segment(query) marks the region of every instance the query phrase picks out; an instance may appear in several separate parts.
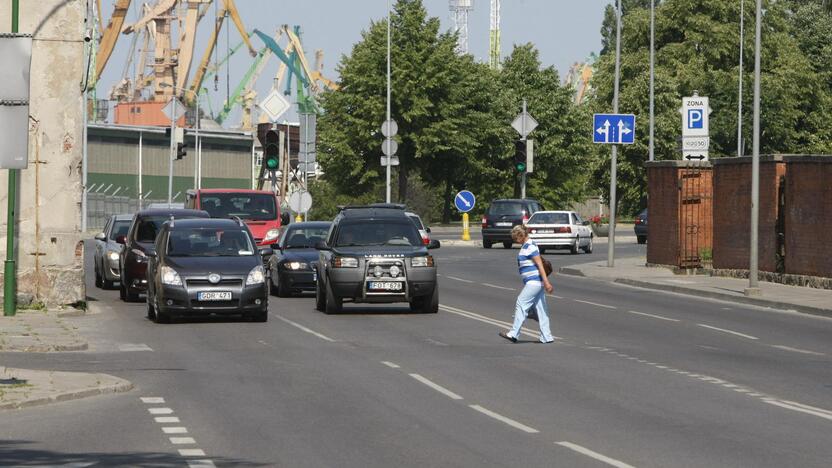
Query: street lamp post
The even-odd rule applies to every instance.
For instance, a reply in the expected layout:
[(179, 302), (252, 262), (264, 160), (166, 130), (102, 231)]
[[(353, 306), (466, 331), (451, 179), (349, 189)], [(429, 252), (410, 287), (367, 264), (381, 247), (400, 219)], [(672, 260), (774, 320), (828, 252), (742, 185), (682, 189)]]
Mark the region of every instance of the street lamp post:
[(744, 0), (741, 0), (740, 23), (740, 34), (739, 57), (739, 76), (738, 99), (738, 112), (737, 145), (737, 157), (743, 157), (742, 142), (743, 110), (743, 63), (744, 59), (743, 55), (744, 51)]
[[(609, 219), (608, 250), (608, 267), (614, 267), (616, 211), (617, 157), (617, 145), (613, 144), (611, 150), (611, 165)], [(613, 109), (614, 114), (618, 113), (620, 65), (621, 20), (622, 13), (621, 4), (621, 0), (618, 0), (616, 11), (616, 46), (615, 65), (614, 86)]]
[[(387, 83), (386, 114), (386, 122), (390, 122), (391, 118), (391, 17), (390, 0), (387, 0)], [(388, 155), (386, 161), (386, 203), (391, 203), (391, 169), (392, 155)]]
[(761, 294), (758, 284), (758, 251), (759, 193), (759, 165), (760, 135), (760, 77), (761, 43), (762, 1), (756, 0), (756, 7), (754, 86), (753, 119), (753, 137), (752, 160), (750, 240), (749, 284), (744, 293), (749, 296)]
[(650, 69), (649, 92), (649, 161), (654, 161), (654, 97), (655, 61), (655, 0), (651, 0), (650, 25)]

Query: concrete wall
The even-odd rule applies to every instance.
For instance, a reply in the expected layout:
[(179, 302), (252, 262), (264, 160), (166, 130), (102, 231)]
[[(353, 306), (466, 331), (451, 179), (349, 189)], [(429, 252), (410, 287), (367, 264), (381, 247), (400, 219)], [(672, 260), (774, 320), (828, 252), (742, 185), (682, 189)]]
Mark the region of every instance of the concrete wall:
[[(18, 290), (36, 295), (38, 299), (51, 305), (72, 303), (85, 298), (81, 258), (83, 251), (79, 233), (81, 188), (82, 130), (82, 104), (81, 85), (85, 68), (84, 55), (84, 2), (79, 0), (28, 0), (20, 2), (19, 32), (34, 34), (33, 53), (31, 67), (29, 151), (29, 168), (20, 172), (17, 236)], [(0, 236), (0, 248), (5, 259), (8, 180), (8, 170), (0, 172)], [(11, 32), (11, 2), (4, 1), (0, 3), (0, 32)], [(43, 164), (35, 164), (36, 157)]]
[(795, 156), (786, 158), (786, 207), (785, 219), (786, 225), (786, 274), (805, 275), (825, 277), (832, 277), (832, 244), (829, 239), (832, 228), (832, 156)]
[[(714, 232), (713, 267), (719, 269), (749, 269), (750, 224), (751, 157), (725, 158), (714, 161), (714, 222), (717, 227)], [(779, 180), (787, 172), (782, 156), (760, 156), (760, 191), (759, 214), (759, 249), (758, 264), (761, 271), (775, 272), (777, 265), (777, 241), (776, 224), (778, 213), (778, 202)]]

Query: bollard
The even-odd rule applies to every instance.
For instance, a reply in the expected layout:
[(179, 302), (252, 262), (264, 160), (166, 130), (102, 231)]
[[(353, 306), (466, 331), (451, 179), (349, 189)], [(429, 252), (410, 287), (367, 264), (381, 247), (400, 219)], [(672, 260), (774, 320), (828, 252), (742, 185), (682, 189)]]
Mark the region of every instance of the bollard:
[(462, 240), (466, 241), (470, 241), (471, 240), (470, 236), (469, 221), (469, 216), (467, 212), (463, 214), (462, 218), (463, 226)]

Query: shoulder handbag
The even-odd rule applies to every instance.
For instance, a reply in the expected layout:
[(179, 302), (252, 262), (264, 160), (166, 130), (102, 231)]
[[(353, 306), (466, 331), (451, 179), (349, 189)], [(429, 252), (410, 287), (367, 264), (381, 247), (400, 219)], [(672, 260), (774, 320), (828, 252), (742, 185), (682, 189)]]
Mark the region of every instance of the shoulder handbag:
[(547, 277), (551, 275), (553, 271), (553, 267), (550, 261), (546, 259), (541, 255), (540, 257)]

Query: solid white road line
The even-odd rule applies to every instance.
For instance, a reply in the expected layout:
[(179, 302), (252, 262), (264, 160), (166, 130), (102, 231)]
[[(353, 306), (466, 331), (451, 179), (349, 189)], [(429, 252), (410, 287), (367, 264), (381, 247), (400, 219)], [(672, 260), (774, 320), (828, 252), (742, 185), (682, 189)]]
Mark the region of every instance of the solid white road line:
[(649, 317), (667, 321), (677, 322), (681, 321), (680, 320), (652, 314), (646, 313), (630, 310), (629, 313), (637, 315)]
[(400, 366), (394, 363), (387, 361), (381, 361), (381, 363), (391, 368), (396, 369), (400, 368)]
[(273, 316), (284, 322), (289, 324), (303, 331), (326, 341), (331, 342), (335, 342), (335, 340), (315, 331), (308, 328), (302, 325), (276, 314), (270, 314)]
[(547, 294), (547, 297), (558, 299), (564, 299), (563, 297), (552, 294)]
[(133, 352), (150, 351), (154, 350), (146, 344), (135, 344), (128, 343), (124, 344), (120, 344), (118, 347), (120, 352)]
[(771, 345), (772, 347), (783, 350), (798, 353), (819, 356), (825, 356), (825, 354), (823, 353), (812, 351), (796, 348), (791, 347), (783, 345)]
[(179, 445), (188, 444), (188, 445), (196, 443), (195, 439), (191, 437), (169, 437), (170, 441), (172, 444)]
[(753, 340), (758, 340), (759, 338), (749, 335), (730, 330), (711, 326), (704, 324), (699, 323), (698, 326), (734, 335)]
[(504, 290), (515, 291), (516, 291), (516, 289), (508, 287), (501, 286), (495, 285), (488, 283), (482, 283), (482, 285), (487, 287)]
[(162, 429), (165, 434), (184, 434), (188, 432), (186, 427), (163, 427)]
[(177, 417), (155, 417), (155, 422), (164, 424), (173, 423), (180, 423), (180, 419)]
[(604, 308), (613, 309), (618, 309), (616, 308), (618, 307), (601, 304), (596, 303), (577, 299), (572, 299), (576, 302), (587, 304)]
[(160, 397), (141, 397), (141, 401), (144, 403), (149, 404), (161, 404), (165, 403), (165, 402), (164, 398)]
[(519, 422), (494, 412), (483, 407), (479, 405), (469, 405), (469, 407), (479, 412), (502, 422), (527, 433), (539, 433), (538, 430), (523, 424)]
[(446, 276), (447, 278), (458, 281), (468, 283), (474, 283), (474, 281), (469, 280), (456, 277), (452, 276)]
[(171, 414), (173, 413), (173, 410), (169, 408), (148, 408), (149, 413), (154, 415)]
[(201, 449), (178, 449), (180, 456), (205, 456), (205, 452)]
[(770, 404), (787, 409), (812, 415), (832, 421), (832, 412), (819, 408), (794, 402), (774, 399), (770, 398), (764, 398), (763, 401)]
[(633, 466), (618, 460), (606, 456), (579, 445), (566, 441), (559, 441), (561, 442), (556, 442), (556, 444), (567, 448), (612, 466), (619, 468), (634, 468)]
[(410, 376), (416, 380), (454, 400), (462, 400), (463, 398), (457, 394), (441, 386), (418, 374), (412, 373), (411, 372)]

